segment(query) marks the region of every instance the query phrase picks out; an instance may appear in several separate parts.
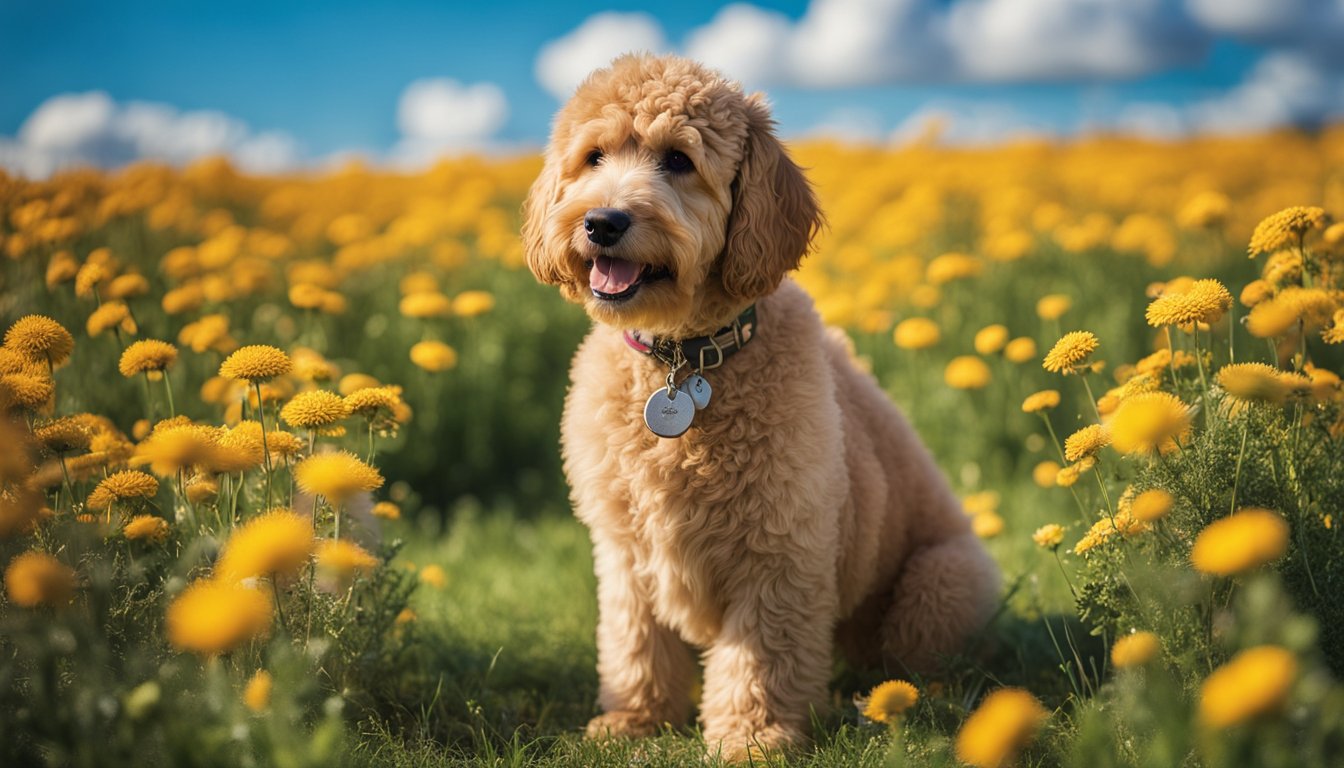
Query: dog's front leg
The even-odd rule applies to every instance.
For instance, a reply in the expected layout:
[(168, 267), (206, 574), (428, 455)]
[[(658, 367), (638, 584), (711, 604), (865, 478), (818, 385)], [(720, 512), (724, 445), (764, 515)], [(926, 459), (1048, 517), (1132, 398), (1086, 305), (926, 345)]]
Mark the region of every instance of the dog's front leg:
[(651, 735), (665, 724), (680, 725), (686, 721), (690, 707), (690, 686), (694, 677), (695, 663), (685, 643), (672, 631), (655, 620), (650, 596), (643, 589), (634, 574), (634, 564), (627, 548), (594, 532), (594, 562), (598, 583), (599, 616), (597, 634), (599, 701), (604, 713), (589, 721), (586, 731), (588, 738)]
[(752, 584), (744, 586), (728, 606), (722, 632), (705, 653), (705, 689), (700, 711), (704, 737), (711, 753), (718, 751), (727, 759), (736, 760), (807, 741), (812, 707), (824, 700), (831, 667), (835, 591), (833, 581), (821, 577), (807, 578), (781, 558), (753, 575)]

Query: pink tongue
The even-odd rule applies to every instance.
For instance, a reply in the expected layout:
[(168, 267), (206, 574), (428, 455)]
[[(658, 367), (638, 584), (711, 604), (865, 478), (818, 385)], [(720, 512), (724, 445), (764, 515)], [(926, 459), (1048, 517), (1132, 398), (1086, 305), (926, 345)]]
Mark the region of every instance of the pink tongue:
[(624, 259), (605, 256), (596, 256), (590, 275), (590, 284), (593, 290), (608, 294), (618, 294), (627, 290), (638, 281), (641, 269), (640, 265)]

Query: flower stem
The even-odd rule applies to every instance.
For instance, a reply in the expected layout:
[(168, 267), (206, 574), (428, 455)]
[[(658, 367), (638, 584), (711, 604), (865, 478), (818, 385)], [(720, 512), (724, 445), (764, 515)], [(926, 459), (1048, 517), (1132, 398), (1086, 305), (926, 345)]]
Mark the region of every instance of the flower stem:
[(163, 379), (165, 387), (170, 415), (171, 418), (176, 416), (172, 387), (168, 373), (166, 370), (162, 372), (163, 374)]
[(257, 412), (262, 434), (263, 454), (266, 477), (266, 505), (268, 508), (271, 503), (272, 471), (268, 446), (266, 436), (265, 409), (259, 382), (253, 381), (258, 400)]

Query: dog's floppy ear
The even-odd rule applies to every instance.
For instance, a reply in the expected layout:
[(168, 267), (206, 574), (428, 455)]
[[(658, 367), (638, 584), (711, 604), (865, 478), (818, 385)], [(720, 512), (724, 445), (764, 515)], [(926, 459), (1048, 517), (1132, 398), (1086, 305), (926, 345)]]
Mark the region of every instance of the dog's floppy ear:
[(540, 174), (531, 187), (523, 206), (523, 218), (522, 235), (526, 264), (540, 282), (556, 285), (564, 281), (560, 269), (560, 260), (553, 254), (548, 254), (547, 231), (547, 213), (559, 194), (559, 173), (556, 160), (548, 156)]
[(801, 171), (787, 155), (773, 131), (773, 122), (759, 93), (747, 98), (748, 129), (742, 161), (734, 183), (733, 198), (721, 268), (723, 286), (730, 296), (743, 300), (753, 300), (772, 292), (788, 270), (796, 268), (808, 250), (812, 238), (821, 224), (821, 215), (811, 187)]

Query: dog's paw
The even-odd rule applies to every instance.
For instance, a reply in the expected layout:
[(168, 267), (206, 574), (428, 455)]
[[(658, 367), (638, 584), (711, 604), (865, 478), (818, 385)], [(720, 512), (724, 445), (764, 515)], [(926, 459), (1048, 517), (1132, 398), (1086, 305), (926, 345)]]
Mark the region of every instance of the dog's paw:
[(779, 755), (803, 744), (807, 741), (807, 735), (798, 730), (778, 725), (773, 725), (749, 732), (735, 732), (716, 739), (706, 738), (714, 752), (713, 743), (718, 742), (717, 754), (725, 763), (738, 764), (760, 763), (769, 757)]
[(587, 725), (584, 738), (593, 739), (626, 738), (636, 738), (650, 736), (656, 733), (660, 724), (648, 714), (621, 710), (601, 714), (591, 719)]

